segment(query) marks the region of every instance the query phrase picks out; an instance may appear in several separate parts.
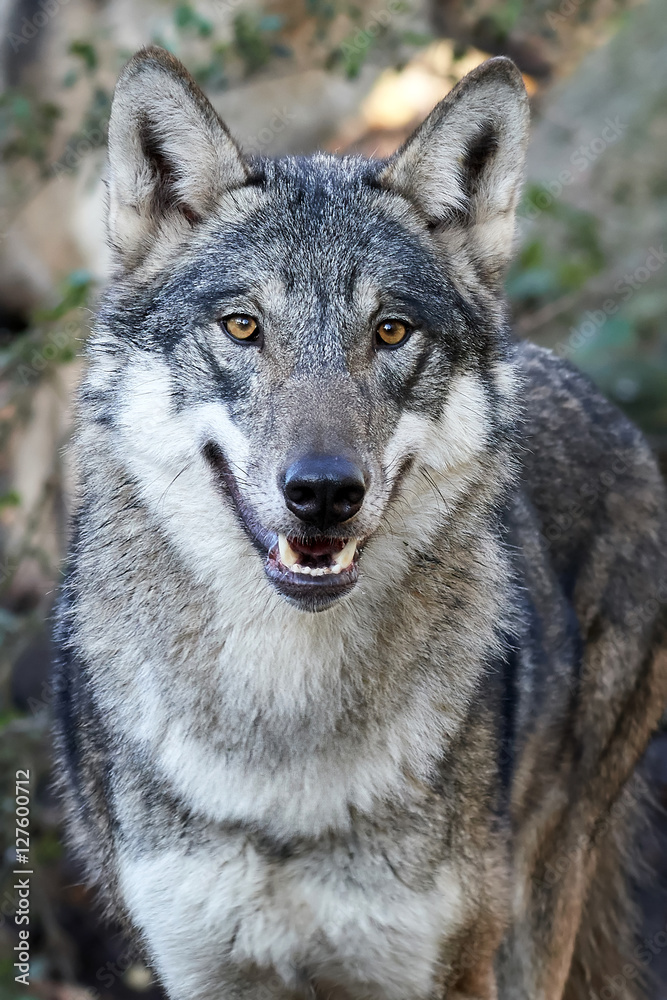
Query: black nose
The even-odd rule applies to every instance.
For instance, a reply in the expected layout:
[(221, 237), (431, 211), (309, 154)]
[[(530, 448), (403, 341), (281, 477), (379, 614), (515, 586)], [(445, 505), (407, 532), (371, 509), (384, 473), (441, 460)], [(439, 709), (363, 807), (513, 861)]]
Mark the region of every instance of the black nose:
[(290, 466), (284, 477), (283, 490), (287, 507), (303, 521), (317, 526), (321, 529), (346, 521), (357, 513), (362, 505), (366, 489), (363, 473), (357, 466), (342, 456), (330, 455), (311, 455), (299, 459)]

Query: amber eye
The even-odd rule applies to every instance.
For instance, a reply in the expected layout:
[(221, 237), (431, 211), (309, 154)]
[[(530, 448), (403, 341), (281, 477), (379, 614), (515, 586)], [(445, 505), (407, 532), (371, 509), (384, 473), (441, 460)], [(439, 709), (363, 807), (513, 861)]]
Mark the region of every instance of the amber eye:
[(376, 327), (376, 345), (380, 347), (384, 346), (393, 347), (397, 346), (406, 340), (411, 332), (411, 328), (405, 323), (399, 320), (390, 319), (382, 322)]
[(234, 339), (240, 341), (254, 341), (258, 339), (259, 331), (258, 323), (253, 317), (242, 314), (235, 314), (222, 319), (221, 323), (228, 334)]

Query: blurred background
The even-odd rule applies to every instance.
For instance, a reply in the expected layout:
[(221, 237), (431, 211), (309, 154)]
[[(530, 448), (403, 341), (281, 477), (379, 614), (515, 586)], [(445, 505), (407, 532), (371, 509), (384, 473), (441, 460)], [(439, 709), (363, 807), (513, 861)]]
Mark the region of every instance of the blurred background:
[[(104, 927), (61, 842), (58, 808), (49, 788), (49, 620), (67, 532), (68, 470), (63, 451), (70, 429), (72, 395), (81, 372), (81, 354), (106, 268), (102, 177), (110, 100), (116, 75), (126, 59), (144, 43), (160, 43), (184, 61), (247, 150), (270, 155), (323, 149), (383, 156), (391, 152), (461, 76), (491, 54), (509, 54), (521, 68), (532, 102), (534, 123), (525, 194), (520, 210), (518, 253), (506, 284), (518, 334), (551, 347), (581, 367), (645, 430), (665, 467), (667, 446), (667, 0), (332, 0), (141, 0), (0, 0), (0, 817), (3, 853), (0, 874), (0, 1000), (36, 997), (45, 1000), (122, 1000), (160, 997), (149, 973), (114, 928)], [(638, 896), (643, 918), (636, 968), (654, 977), (648, 994), (655, 1000), (667, 999), (667, 829), (661, 807), (667, 804), (667, 735), (657, 735), (642, 766), (657, 803), (639, 848), (656, 873)], [(31, 986), (14, 983), (14, 779), (17, 768), (31, 770)], [(622, 995), (620, 985), (610, 983), (600, 1000)]]

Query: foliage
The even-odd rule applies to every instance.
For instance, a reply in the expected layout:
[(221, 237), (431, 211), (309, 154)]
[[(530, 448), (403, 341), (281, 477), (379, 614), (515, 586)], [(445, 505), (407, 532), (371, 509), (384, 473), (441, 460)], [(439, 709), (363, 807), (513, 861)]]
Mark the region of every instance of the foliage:
[(38, 100), (25, 93), (15, 90), (9, 90), (0, 95), (0, 147), (3, 161), (9, 162), (25, 159), (31, 160), (43, 169), (46, 165), (50, 141), (53, 135), (56, 123), (61, 115), (61, 110), (54, 102)]
[(654, 279), (633, 286), (615, 273), (612, 251), (605, 247), (601, 235), (601, 220), (594, 214), (550, 197), (538, 185), (527, 188), (519, 215), (530, 214), (535, 205), (543, 204), (540, 214), (524, 238), (505, 285), (520, 329), (534, 339), (541, 340), (582, 369), (648, 433), (655, 436), (655, 444), (664, 448), (663, 437), (667, 428), (667, 296), (659, 272)]

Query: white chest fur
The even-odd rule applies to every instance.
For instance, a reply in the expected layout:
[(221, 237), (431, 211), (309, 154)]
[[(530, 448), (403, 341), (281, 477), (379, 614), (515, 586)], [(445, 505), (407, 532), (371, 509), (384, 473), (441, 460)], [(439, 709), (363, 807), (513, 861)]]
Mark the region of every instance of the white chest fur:
[(341, 846), (332, 851), (327, 864), (314, 864), (306, 857), (274, 861), (259, 854), (242, 836), (193, 852), (170, 850), (139, 860), (125, 860), (121, 866), (121, 888), (134, 921), (144, 930), (164, 981), (175, 997), (201, 1000), (235, 994), (229, 987), (238, 971), (256, 968), (269, 986), (267, 996), (283, 997), (311, 982), (336, 983), (352, 998), (384, 997), (388, 1000), (417, 1000), (431, 996), (443, 951), (442, 942), (460, 928), (463, 917), (462, 891), (457, 876), (448, 865), (441, 865), (429, 890), (420, 892), (405, 885), (382, 859), (353, 855)]

